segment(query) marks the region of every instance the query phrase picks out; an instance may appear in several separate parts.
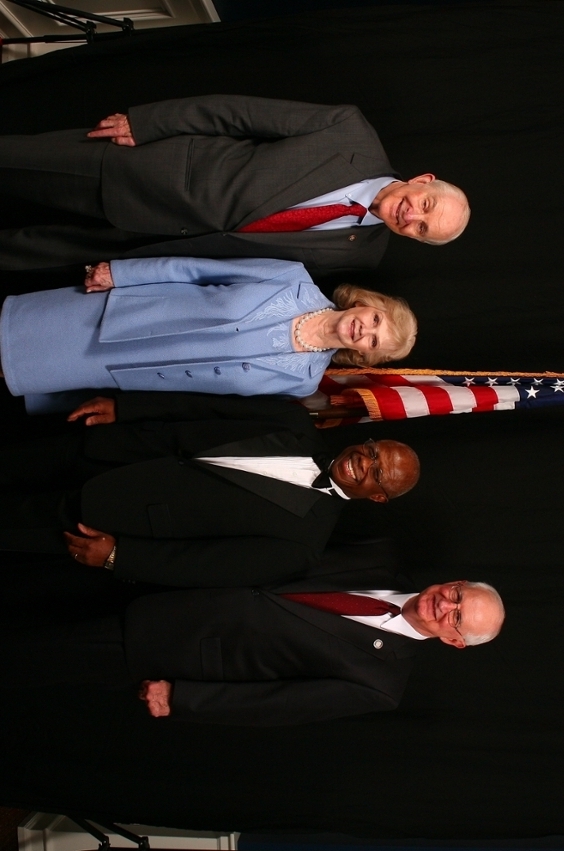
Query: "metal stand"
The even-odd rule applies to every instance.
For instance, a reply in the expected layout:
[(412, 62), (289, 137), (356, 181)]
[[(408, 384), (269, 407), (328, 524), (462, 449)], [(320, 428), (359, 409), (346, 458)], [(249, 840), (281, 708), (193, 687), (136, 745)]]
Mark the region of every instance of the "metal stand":
[(0, 39), (0, 58), (2, 46), (12, 44), (53, 43), (60, 43), (70, 41), (84, 41), (91, 44), (98, 34), (96, 28), (97, 23), (115, 27), (122, 31), (115, 35), (131, 35), (134, 31), (133, 21), (127, 17), (120, 20), (106, 16), (84, 12), (56, 4), (48, 4), (40, 0), (9, 0), (13, 4), (35, 12), (57, 22), (80, 30), (84, 35), (48, 35), (33, 37), (19, 37)]
[[(100, 843), (98, 851), (107, 851), (112, 848), (116, 851), (131, 851), (127, 848), (119, 848), (115, 846), (111, 846), (108, 836), (86, 820), (74, 815), (67, 815), (71, 820), (86, 832), (93, 836)], [(101, 825), (105, 828), (129, 840), (138, 846), (139, 851), (150, 851), (150, 844), (147, 836), (140, 836), (114, 823), (110, 823)]]

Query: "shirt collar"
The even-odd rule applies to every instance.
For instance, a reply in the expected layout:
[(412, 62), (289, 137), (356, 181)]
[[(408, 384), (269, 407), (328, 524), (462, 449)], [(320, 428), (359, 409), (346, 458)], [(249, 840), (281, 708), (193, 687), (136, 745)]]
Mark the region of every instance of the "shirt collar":
[[(381, 629), (394, 632), (417, 640), (423, 640), (428, 637), (415, 630), (408, 621), (404, 617), (402, 613), (392, 617), (380, 626)], [(395, 593), (386, 598), (390, 602), (394, 603), (402, 608), (408, 600), (417, 595), (417, 593), (401, 594)]]
[(360, 223), (361, 226), (370, 225), (381, 224), (382, 220), (368, 211), (369, 206), (380, 191), (391, 183), (396, 182), (397, 178), (387, 176), (363, 181), (354, 186), (351, 191), (347, 193), (346, 197), (350, 200), (361, 204), (367, 208), (367, 212)]

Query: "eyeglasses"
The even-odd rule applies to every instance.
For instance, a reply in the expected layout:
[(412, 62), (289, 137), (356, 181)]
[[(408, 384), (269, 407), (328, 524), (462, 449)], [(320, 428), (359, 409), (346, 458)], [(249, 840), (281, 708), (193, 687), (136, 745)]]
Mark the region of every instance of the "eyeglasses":
[(378, 485), (388, 500), (390, 499), (389, 495), (381, 483), (381, 479), (383, 472), (377, 465), (378, 465), (380, 458), (377, 444), (373, 439), (369, 439), (363, 443), (368, 457), (369, 457), (374, 468), (374, 477)]
[(448, 596), (451, 602), (456, 605), (456, 609), (451, 610), (447, 615), (447, 623), (453, 628), (463, 637), (459, 629), (462, 622), (461, 605), (463, 601), (463, 593), (462, 588), (464, 584), (463, 582), (459, 582), (452, 586)]

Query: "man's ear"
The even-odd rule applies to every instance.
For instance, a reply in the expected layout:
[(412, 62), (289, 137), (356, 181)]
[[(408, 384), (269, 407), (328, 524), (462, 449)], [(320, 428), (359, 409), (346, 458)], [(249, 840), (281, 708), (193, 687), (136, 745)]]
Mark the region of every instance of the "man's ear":
[(370, 500), (375, 501), (381, 503), (385, 503), (388, 501), (388, 497), (383, 493), (375, 493), (368, 497)]
[(407, 181), (408, 184), (418, 183), (422, 183), (424, 184), (432, 182), (436, 180), (436, 176), (431, 173), (424, 173), (424, 174), (414, 177)]
[(458, 649), (465, 649), (466, 645), (463, 638), (460, 635), (455, 638), (449, 638), (444, 636), (440, 636), (440, 640), (444, 643), (455, 647)]

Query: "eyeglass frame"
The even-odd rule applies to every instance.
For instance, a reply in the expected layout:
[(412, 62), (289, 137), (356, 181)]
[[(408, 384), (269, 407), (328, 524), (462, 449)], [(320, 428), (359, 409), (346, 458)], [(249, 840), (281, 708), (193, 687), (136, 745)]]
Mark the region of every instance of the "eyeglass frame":
[[(377, 464), (379, 457), (379, 451), (377, 447), (377, 441), (375, 441), (371, 438), (367, 439), (363, 445), (369, 458), (373, 467)], [(376, 482), (386, 497), (386, 501), (391, 500), (389, 495), (381, 483), (382, 469), (376, 470), (375, 475)]]
[[(462, 580), (454, 583), (449, 593), (449, 598), (451, 602), (455, 604), (456, 608), (447, 614), (447, 621), (450, 627), (454, 628), (464, 641), (464, 635), (460, 632), (459, 627), (462, 621), (461, 607), (463, 599), (462, 587), (466, 584), (466, 580)], [(454, 613), (454, 619), (457, 623), (451, 623), (449, 619), (450, 615)]]

